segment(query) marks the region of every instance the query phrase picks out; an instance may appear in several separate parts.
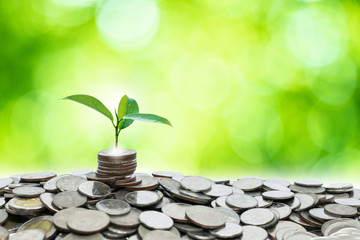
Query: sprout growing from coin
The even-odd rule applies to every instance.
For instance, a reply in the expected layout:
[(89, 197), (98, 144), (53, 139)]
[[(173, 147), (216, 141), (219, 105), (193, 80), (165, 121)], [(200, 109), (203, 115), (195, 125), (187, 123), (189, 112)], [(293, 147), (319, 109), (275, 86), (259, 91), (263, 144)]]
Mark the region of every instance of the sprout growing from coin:
[(63, 98), (64, 99), (71, 100), (80, 103), (93, 109), (97, 111), (107, 117), (111, 122), (114, 128), (115, 132), (115, 149), (119, 148), (118, 147), (118, 138), (120, 131), (126, 128), (132, 124), (134, 120), (164, 124), (172, 126), (169, 120), (163, 117), (153, 114), (139, 113), (139, 107), (137, 103), (134, 99), (130, 98), (125, 94), (120, 100), (117, 111), (115, 108), (115, 118), (110, 111), (101, 101), (96, 98), (89, 95), (79, 94), (77, 95), (73, 95)]

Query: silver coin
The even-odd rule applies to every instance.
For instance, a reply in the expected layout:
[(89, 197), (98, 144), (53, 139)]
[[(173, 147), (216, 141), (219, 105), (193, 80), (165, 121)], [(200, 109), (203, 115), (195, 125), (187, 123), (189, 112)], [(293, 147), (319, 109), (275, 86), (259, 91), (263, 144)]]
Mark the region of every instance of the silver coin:
[(53, 178), (47, 181), (43, 186), (44, 189), (49, 192), (57, 192), (58, 190), (57, 185), (56, 187), (56, 182), (61, 178), (66, 176), (70, 176), (70, 174), (63, 174), (65, 175), (60, 175)]
[(198, 176), (187, 176), (183, 178), (180, 183), (182, 187), (188, 190), (195, 192), (203, 192), (208, 191), (210, 190), (212, 185), (212, 181), (206, 178)]
[(290, 186), (290, 182), (286, 181), (286, 180), (274, 178), (269, 178), (271, 179), (266, 179), (267, 182), (271, 182), (276, 183), (282, 185), (286, 187), (289, 187)]
[(332, 184), (328, 184), (330, 185), (326, 186), (326, 190), (336, 190), (347, 189), (351, 189), (353, 188), (353, 184), (349, 183), (334, 183)]
[[(140, 239), (144, 238), (146, 234), (154, 230), (147, 228), (143, 225), (140, 225), (138, 228), (138, 235), (140, 238)], [(180, 234), (178, 230), (174, 227), (172, 227), (169, 231), (180, 237)]]
[(240, 224), (240, 218), (238, 214), (234, 211), (228, 208), (220, 207), (215, 207), (214, 209), (218, 211), (224, 215), (226, 220), (226, 222), (232, 222), (230, 223)]
[(136, 151), (131, 149), (108, 149), (106, 150), (105, 150), (98, 152), (98, 159), (114, 162), (120, 162), (123, 160), (131, 160), (136, 158)]
[(101, 182), (95, 181), (88, 181), (81, 183), (78, 187), (79, 192), (86, 196), (90, 198), (103, 198), (108, 196), (111, 194), (111, 190), (109, 186), (106, 184)]
[(17, 233), (27, 230), (37, 228), (35, 229), (39, 229), (45, 232), (45, 238), (47, 239), (51, 239), (56, 233), (56, 229), (53, 224), (53, 216), (49, 216), (45, 215), (44, 216), (40, 216), (29, 220), (23, 224), (18, 228)]
[(159, 180), (159, 184), (165, 189), (170, 192), (174, 190), (180, 191), (178, 190), (180, 190), (180, 186), (181, 186), (179, 182), (175, 180), (168, 178), (162, 178)]
[(223, 228), (220, 228), (215, 230), (211, 230), (210, 233), (217, 237), (222, 238), (233, 238), (237, 237), (241, 235), (243, 231), (242, 227), (238, 224), (227, 222)]
[(335, 199), (334, 202), (339, 204), (346, 205), (354, 207), (360, 207), (360, 199), (354, 198), (337, 198), (339, 199)]
[(273, 203), (273, 201), (271, 200), (263, 199), (263, 197), (261, 196), (255, 196), (257, 197), (253, 197), (257, 200), (258, 204), (258, 206), (256, 207), (262, 208), (266, 208), (272, 205)]
[(200, 226), (207, 229), (216, 229), (222, 227), (224, 227), (226, 221), (225, 216), (216, 210), (212, 208), (204, 206), (198, 205), (197, 205), (189, 207), (185, 210), (186, 216), (189, 220), (189, 221), (196, 225)]
[(81, 183), (86, 182), (86, 179), (82, 178), (84, 177), (70, 175), (69, 176), (65, 176), (61, 178), (56, 181), (56, 187), (61, 191), (76, 191)]
[(170, 217), (175, 221), (180, 222), (187, 223), (188, 221), (185, 214), (186, 209), (191, 206), (191, 205), (183, 203), (170, 203), (172, 204), (168, 204), (162, 207), (161, 211), (165, 214)]
[(150, 191), (142, 190), (144, 191), (140, 191), (132, 192), (128, 193), (125, 197), (125, 201), (131, 205), (137, 207), (144, 207), (153, 205), (159, 202), (160, 200), (160, 198), (158, 194), (154, 192)]
[(41, 194), (45, 192), (45, 189), (44, 189), (40, 187), (20, 187), (13, 189), (13, 192), (14, 196), (21, 197), (37, 197), (41, 195)]
[(68, 234), (66, 237), (65, 236), (63, 240), (105, 240), (101, 234), (99, 233), (88, 235), (79, 235), (72, 233)]
[(300, 206), (294, 211), (303, 211), (308, 209), (315, 205), (318, 201), (318, 197), (314, 194), (308, 193), (309, 194), (300, 193), (296, 193), (295, 195), (300, 201)]
[(313, 208), (309, 210), (309, 215), (314, 218), (321, 221), (327, 221), (331, 220), (336, 219), (336, 217), (329, 215), (325, 213), (324, 208)]
[(53, 199), (55, 195), (54, 193), (44, 192), (46, 193), (41, 194), (39, 198), (40, 198), (40, 200), (46, 208), (55, 213), (59, 211), (60, 209), (57, 207), (53, 205)]
[(198, 232), (202, 231), (202, 228), (199, 227), (192, 224), (180, 223), (174, 223), (174, 226), (180, 231), (184, 233), (193, 232)]
[(168, 216), (162, 213), (155, 211), (151, 211), (146, 211), (142, 212), (139, 216), (139, 221), (145, 226), (150, 229), (161, 230), (168, 230), (172, 228), (174, 223), (172, 219)]
[(248, 225), (246, 226), (242, 226), (243, 232), (241, 238), (241, 240), (266, 240), (268, 236), (268, 235), (267, 231), (260, 227)]
[(245, 177), (247, 178), (242, 178), (235, 181), (232, 185), (234, 187), (239, 188), (244, 191), (253, 191), (258, 189), (262, 187), (263, 183), (263, 182), (261, 179), (252, 177)]
[(96, 205), (96, 208), (101, 211), (106, 213), (109, 215), (123, 215), (129, 213), (131, 209), (130, 205), (126, 202), (118, 199), (107, 199), (99, 201)]
[(79, 207), (85, 205), (86, 201), (87, 203), (87, 198), (79, 193), (78, 191), (64, 191), (66, 192), (61, 192), (57, 194), (53, 197), (53, 202), (54, 206), (59, 207), (57, 208), (63, 209), (73, 207)]
[(321, 187), (323, 184), (323, 182), (316, 180), (299, 179), (297, 180), (296, 180), (293, 182), (297, 185), (307, 187)]
[(311, 240), (315, 237), (317, 237), (317, 235), (307, 232), (296, 232), (291, 236), (286, 239), (289, 240)]
[[(188, 199), (188, 200), (200, 203), (206, 203), (212, 200), (212, 198), (205, 194), (200, 192), (194, 192), (187, 190), (180, 190), (178, 194), (183, 195), (185, 195), (190, 198), (182, 198), (182, 199), (186, 200)], [(176, 191), (172, 191), (171, 193), (176, 193)], [(177, 195), (176, 196), (181, 198), (182, 197)]]
[(211, 197), (214, 197), (227, 196), (233, 193), (233, 192), (232, 188), (225, 185), (217, 184), (213, 184), (210, 190), (203, 193)]
[(9, 236), (9, 231), (4, 227), (0, 226), (0, 240), (7, 240)]
[(167, 197), (163, 197), (158, 203), (152, 206), (152, 209), (161, 210), (162, 207), (171, 203), (172, 203), (176, 202), (172, 199)]
[(53, 215), (53, 223), (57, 229), (58, 229), (65, 232), (69, 232), (70, 230), (67, 225), (67, 222), (70, 217), (77, 211), (86, 211), (86, 209), (80, 208), (69, 208), (60, 211)]
[(169, 231), (159, 230), (155, 230), (146, 234), (143, 239), (146, 240), (160, 240), (158, 239), (165, 240), (180, 240), (181, 238), (175, 234)]
[(290, 187), (288, 188), (292, 189), (290, 190), (296, 193), (306, 193), (321, 194), (325, 192), (327, 190), (323, 187), (307, 187), (296, 185), (290, 185)]
[(270, 223), (275, 218), (274, 214), (271, 210), (262, 208), (257, 208), (253, 209), (250, 209), (242, 213), (240, 217), (242, 223), (249, 225), (261, 226)]
[(0, 224), (3, 224), (8, 218), (8, 214), (5, 209), (0, 209)]
[(272, 190), (283, 191), (290, 191), (290, 189), (289, 188), (284, 186), (280, 184), (269, 181), (264, 181), (263, 184), (263, 188), (270, 191)]
[(68, 218), (67, 224), (70, 230), (75, 233), (84, 234), (90, 234), (100, 232), (108, 227), (109, 223), (110, 223), (110, 219), (108, 215), (100, 211), (92, 210), (88, 210), (84, 211), (77, 211), (73, 213), (71, 217)]
[(40, 172), (38, 173), (34, 173), (21, 175), (21, 180), (24, 182), (39, 182), (48, 180), (54, 177), (56, 177), (57, 174), (52, 172)]
[(244, 210), (257, 207), (258, 203), (256, 199), (253, 197), (243, 194), (233, 194), (231, 195), (226, 197), (225, 201), (228, 206)]
[(352, 217), (356, 215), (357, 213), (357, 209), (354, 207), (349, 206), (340, 204), (329, 204), (324, 206), (325, 213), (335, 216), (344, 217)]
[(151, 190), (156, 189), (159, 183), (159, 180), (156, 178), (148, 176), (137, 176), (141, 179), (141, 183), (137, 185), (133, 186), (129, 186), (125, 187), (125, 190), (133, 191), (146, 190)]
[(275, 239), (276, 234), (279, 229), (284, 228), (298, 229), (298, 230), (306, 232), (306, 229), (300, 225), (296, 223), (289, 221), (279, 221), (275, 226), (269, 229), (268, 230), (269, 235), (273, 238), (271, 239)]
[(30, 229), (19, 232), (18, 232), (9, 239), (13, 240), (44, 240), (45, 238), (45, 233), (43, 230), (34, 228), (36, 229)]
[(9, 207), (14, 210), (18, 211), (17, 213), (18, 215), (21, 211), (23, 213), (22, 215), (30, 214), (30, 215), (36, 212), (40, 212), (44, 210), (45, 207), (44, 206), (40, 200), (39, 198), (23, 198), (15, 197), (17, 198), (12, 198), (8, 203)]
[(6, 187), (10, 184), (14, 182), (15, 181), (11, 178), (0, 178), (0, 189), (4, 189)]
[(287, 205), (283, 203), (281, 203), (275, 202), (277, 203), (273, 203), (273, 205), (269, 208), (272, 209), (278, 212), (279, 214), (279, 218), (280, 220), (285, 219), (289, 217), (292, 211), (292, 209)]
[(116, 199), (125, 200), (125, 197), (127, 193), (128, 195), (129, 191), (124, 190), (120, 190), (116, 192), (115, 191), (114, 196)]
[(265, 199), (276, 200), (283, 200), (290, 199), (294, 197), (294, 193), (286, 191), (270, 191), (262, 193), (262, 197)]
[(155, 171), (151, 174), (155, 177), (158, 177), (173, 178), (173, 176), (184, 176), (183, 174), (179, 172), (169, 171)]
[(111, 216), (110, 219), (112, 225), (115, 225), (120, 227), (133, 228), (137, 227), (140, 223), (139, 218), (141, 211), (135, 208), (132, 208), (130, 212), (127, 214), (119, 216)]

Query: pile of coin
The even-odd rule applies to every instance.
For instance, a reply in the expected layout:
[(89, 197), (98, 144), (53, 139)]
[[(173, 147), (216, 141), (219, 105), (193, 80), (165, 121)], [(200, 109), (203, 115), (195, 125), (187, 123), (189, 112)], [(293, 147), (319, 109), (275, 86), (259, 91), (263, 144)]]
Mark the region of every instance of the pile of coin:
[(141, 182), (135, 178), (133, 174), (135, 171), (137, 166), (136, 155), (136, 151), (129, 149), (109, 149), (98, 152), (97, 160), (98, 158), (98, 167), (96, 171), (92, 177), (97, 180), (112, 185), (117, 184), (121, 186), (123, 185), (126, 186), (135, 185)]
[(42, 240), (46, 239), (65, 240), (104, 240), (108, 239), (153, 240), (231, 239), (236, 240), (281, 240), (360, 239), (360, 189), (355, 189), (351, 183), (333, 183), (324, 187), (322, 181), (297, 179), (293, 184), (283, 179), (262, 179), (255, 177), (243, 177), (233, 181), (226, 179), (211, 180), (200, 176), (185, 176), (180, 172), (158, 171), (151, 174), (141, 173), (133, 173), (133, 178), (139, 180), (139, 184), (128, 186), (120, 186), (93, 180), (97, 173), (90, 170), (77, 170), (70, 174), (40, 173), (18, 175), (0, 179), (0, 188), (3, 195), (0, 200), (0, 239), (21, 240)]

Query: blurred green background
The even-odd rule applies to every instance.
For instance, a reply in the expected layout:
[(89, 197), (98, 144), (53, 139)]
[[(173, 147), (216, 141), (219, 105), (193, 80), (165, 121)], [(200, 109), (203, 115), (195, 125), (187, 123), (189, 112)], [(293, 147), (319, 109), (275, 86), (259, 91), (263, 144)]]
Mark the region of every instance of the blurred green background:
[(79, 168), (97, 169), (96, 155), (98, 151), (113, 147), (113, 129), (108, 119), (92, 110), (78, 104), (58, 99), (69, 95), (81, 93), (93, 95), (103, 101), (108, 108), (114, 109), (123, 94), (136, 99), (142, 112), (154, 113), (169, 118), (174, 127), (137, 122), (120, 134), (120, 147), (137, 149), (140, 173), (155, 170), (176, 170), (188, 175), (197, 174), (212, 177), (255, 175), (263, 177), (309, 177), (333, 180), (337, 179), (357, 181), (360, 159), (359, 79), (358, 72), (360, 64), (360, 3), (356, 0), (339, 1), (333, 0), (320, 1), (258, 0), (252, 1), (230, 0), (13, 0), (0, 2), (0, 143), (1, 175), (39, 171), (67, 172)]

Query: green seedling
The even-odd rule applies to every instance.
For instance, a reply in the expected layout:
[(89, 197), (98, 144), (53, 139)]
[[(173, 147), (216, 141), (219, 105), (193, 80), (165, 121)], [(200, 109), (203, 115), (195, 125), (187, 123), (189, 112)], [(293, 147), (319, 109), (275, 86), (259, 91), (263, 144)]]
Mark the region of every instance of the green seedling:
[(139, 108), (137, 103), (134, 99), (130, 98), (125, 95), (120, 100), (117, 111), (114, 109), (115, 115), (115, 119), (109, 109), (98, 99), (89, 95), (77, 94), (79, 95), (73, 95), (63, 98), (64, 99), (71, 100), (85, 105), (97, 111), (107, 117), (111, 122), (115, 130), (115, 148), (118, 149), (118, 138), (121, 130), (126, 128), (132, 124), (134, 120), (164, 124), (172, 126), (169, 120), (158, 115), (152, 114), (139, 113)]

